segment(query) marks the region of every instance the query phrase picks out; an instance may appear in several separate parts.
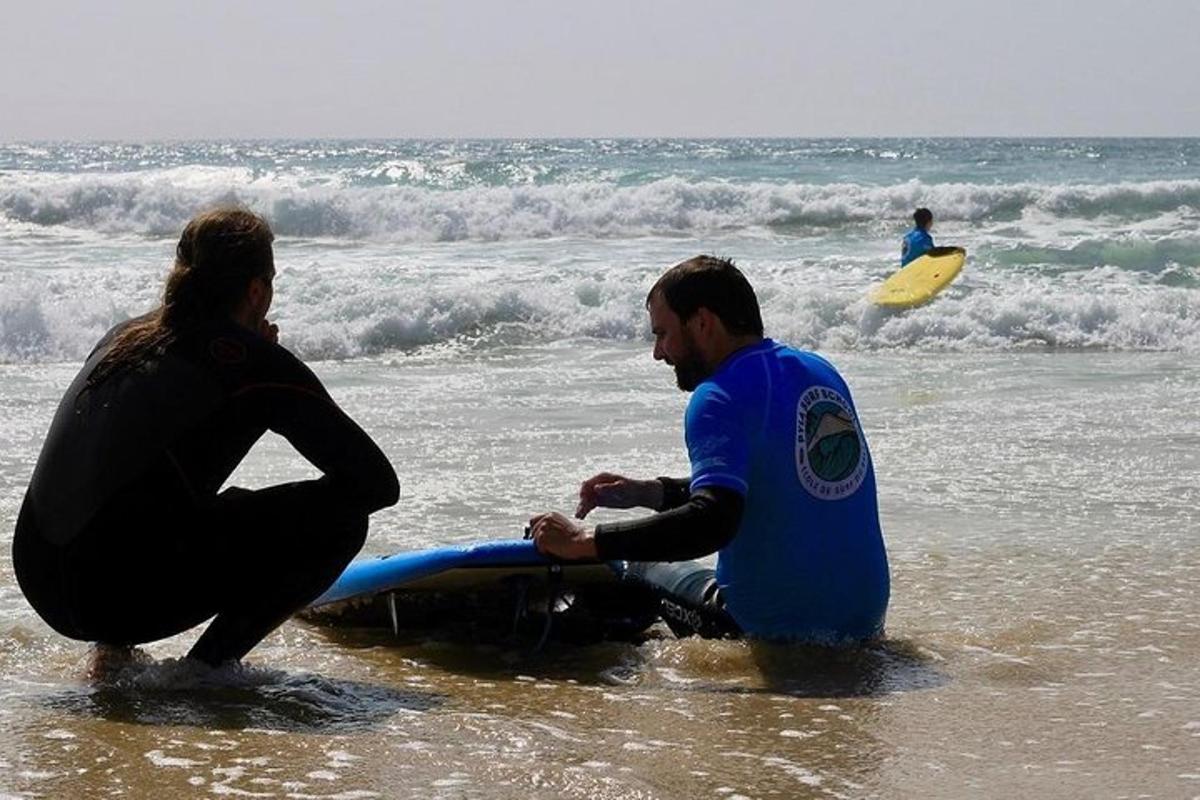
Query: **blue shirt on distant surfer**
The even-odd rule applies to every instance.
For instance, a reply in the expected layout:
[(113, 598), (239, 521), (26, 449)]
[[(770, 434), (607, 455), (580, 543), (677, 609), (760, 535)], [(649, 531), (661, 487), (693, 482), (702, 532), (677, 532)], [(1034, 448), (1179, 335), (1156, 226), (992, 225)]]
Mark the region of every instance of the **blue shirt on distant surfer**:
[(913, 215), (915, 227), (906, 233), (902, 241), (901, 250), (901, 267), (906, 265), (935, 247), (930, 231), (933, 223), (933, 216), (928, 208), (918, 208)]
[[(889, 595), (888, 565), (879, 520), (873, 464), (850, 392), (837, 370), (821, 356), (766, 339), (757, 298), (745, 275), (727, 260), (701, 255), (669, 269), (647, 294), (655, 358), (674, 367), (679, 388), (693, 393), (685, 415), (685, 439), (691, 466), (690, 478), (635, 479), (603, 472), (583, 482), (576, 517), (583, 519), (594, 507), (654, 509), (653, 516), (589, 527), (558, 513), (541, 514), (530, 520), (533, 537), (540, 551), (565, 559), (624, 560), (630, 562), (627, 576), (646, 584), (661, 597), (662, 616), (677, 634), (716, 637), (746, 636), (828, 643), (869, 640), (881, 634)], [(718, 552), (716, 569), (685, 561)]]

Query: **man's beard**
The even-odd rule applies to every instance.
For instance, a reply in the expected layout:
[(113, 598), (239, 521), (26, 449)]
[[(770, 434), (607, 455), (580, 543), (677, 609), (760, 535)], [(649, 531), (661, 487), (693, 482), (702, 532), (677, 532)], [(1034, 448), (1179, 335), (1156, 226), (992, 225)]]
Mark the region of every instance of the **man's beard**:
[(676, 375), (677, 385), (681, 390), (690, 392), (709, 376), (710, 370), (700, 357), (690, 333), (684, 330), (683, 339), (686, 346), (686, 352), (680, 360), (672, 363)]

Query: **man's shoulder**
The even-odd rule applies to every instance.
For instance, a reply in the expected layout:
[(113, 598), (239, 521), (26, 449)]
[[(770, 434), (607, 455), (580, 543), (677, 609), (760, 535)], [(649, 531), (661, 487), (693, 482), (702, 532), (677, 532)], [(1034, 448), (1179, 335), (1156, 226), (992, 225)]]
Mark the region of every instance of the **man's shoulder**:
[(775, 383), (780, 375), (793, 374), (797, 371), (808, 371), (815, 360), (823, 364), (828, 363), (814, 354), (770, 339), (766, 339), (736, 355), (711, 377), (699, 385), (694, 393), (692, 403), (697, 404), (712, 400), (734, 406), (751, 405), (755, 408), (761, 407), (763, 396), (775, 394)]
[(767, 339), (769, 346), (762, 349), (759, 354), (762, 358), (758, 362), (757, 369), (752, 368), (749, 372), (763, 375), (763, 366), (778, 365), (785, 367), (811, 367), (816, 366), (833, 369), (831, 362), (823, 356), (813, 351), (776, 341)]
[(769, 339), (765, 338), (759, 342), (746, 347), (730, 356), (711, 376), (701, 383), (701, 387), (709, 386), (711, 391), (722, 391), (729, 394), (734, 394), (744, 387), (752, 387), (766, 380), (766, 371), (764, 367), (768, 359), (774, 358), (776, 352), (781, 346)]
[(761, 343), (745, 350), (734, 357), (704, 383), (713, 383), (728, 392), (735, 392), (739, 387), (746, 386), (754, 387), (771, 381), (771, 374), (775, 368), (818, 367), (832, 369), (832, 364), (825, 358), (814, 352), (770, 339), (764, 338)]
[(244, 384), (279, 382), (309, 384), (318, 382), (307, 367), (291, 352), (232, 321), (214, 321), (195, 328), (177, 344), (181, 355), (217, 375), (234, 390)]
[(114, 325), (109, 329), (105, 333), (97, 342), (89, 353), (88, 360), (99, 354), (106, 350), (118, 336), (128, 328), (136, 324), (146, 323), (156, 312), (152, 311), (136, 317), (124, 320)]
[[(839, 370), (831, 360), (820, 353), (784, 344), (777, 344), (765, 352), (756, 374), (750, 373), (747, 380), (740, 383), (754, 393), (761, 394), (759, 386), (765, 384), (777, 401), (783, 401), (794, 392), (802, 392), (811, 386), (818, 385), (841, 389), (845, 382)], [(782, 379), (782, 386), (775, 386), (773, 382)], [(780, 388), (785, 384), (789, 390), (780, 393)]]

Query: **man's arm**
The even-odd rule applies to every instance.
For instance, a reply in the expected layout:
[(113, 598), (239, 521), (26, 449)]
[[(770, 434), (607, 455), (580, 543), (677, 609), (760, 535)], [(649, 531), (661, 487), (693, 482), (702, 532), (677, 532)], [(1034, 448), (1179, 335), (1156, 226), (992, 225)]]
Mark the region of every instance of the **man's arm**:
[(655, 515), (635, 520), (599, 524), (594, 533), (598, 558), (606, 560), (653, 561), (681, 561), (702, 557), (718, 551), (732, 541), (739, 527), (744, 507), (744, 498), (737, 492), (720, 487), (705, 487), (691, 494), (684, 503)]
[(604, 472), (584, 483), (580, 493), (579, 519), (598, 506), (621, 508), (639, 506), (669, 510), (641, 520), (601, 525), (593, 532), (557, 513), (543, 514), (531, 519), (531, 535), (541, 552), (567, 559), (591, 558), (674, 561), (699, 557), (719, 550), (731, 541), (740, 526), (748, 485), (749, 438), (743, 412), (724, 388), (706, 382), (694, 392), (685, 417), (685, 434), (693, 476), (690, 483), (667, 478), (650, 481), (637, 481)]
[(579, 501), (575, 513), (576, 518), (583, 519), (595, 508), (600, 507), (623, 509), (641, 507), (657, 511), (667, 510), (684, 504), (688, 501), (690, 479), (678, 479), (663, 477), (651, 480), (632, 479), (614, 473), (604, 472), (593, 476), (582, 483), (579, 492)]
[(531, 535), (540, 552), (565, 559), (592, 559), (644, 561), (680, 561), (701, 557), (719, 550), (731, 541), (739, 528), (744, 507), (744, 499), (740, 493), (723, 487), (704, 487), (691, 494), (683, 505), (655, 515), (631, 521), (600, 524), (594, 531), (556, 512), (540, 515), (531, 519)]
[(246, 381), (232, 396), (242, 402), (246, 413), (256, 414), (266, 427), (286, 438), (297, 451), (324, 474), (322, 481), (359, 510), (369, 513), (394, 504), (398, 500), (399, 486), (395, 471), (386, 457), (370, 436), (336, 404), (314, 373), (287, 350), (272, 343), (255, 347), (256, 366)]

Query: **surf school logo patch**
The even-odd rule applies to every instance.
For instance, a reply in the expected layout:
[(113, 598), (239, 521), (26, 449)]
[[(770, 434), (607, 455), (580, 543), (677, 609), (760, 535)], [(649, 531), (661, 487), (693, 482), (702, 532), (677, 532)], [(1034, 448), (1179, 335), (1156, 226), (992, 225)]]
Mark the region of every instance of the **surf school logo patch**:
[(808, 492), (819, 499), (838, 500), (853, 494), (861, 485), (866, 475), (868, 463), (867, 451), (855, 415), (849, 402), (838, 392), (828, 387), (814, 386), (804, 392), (798, 402), (795, 452), (798, 477)]

